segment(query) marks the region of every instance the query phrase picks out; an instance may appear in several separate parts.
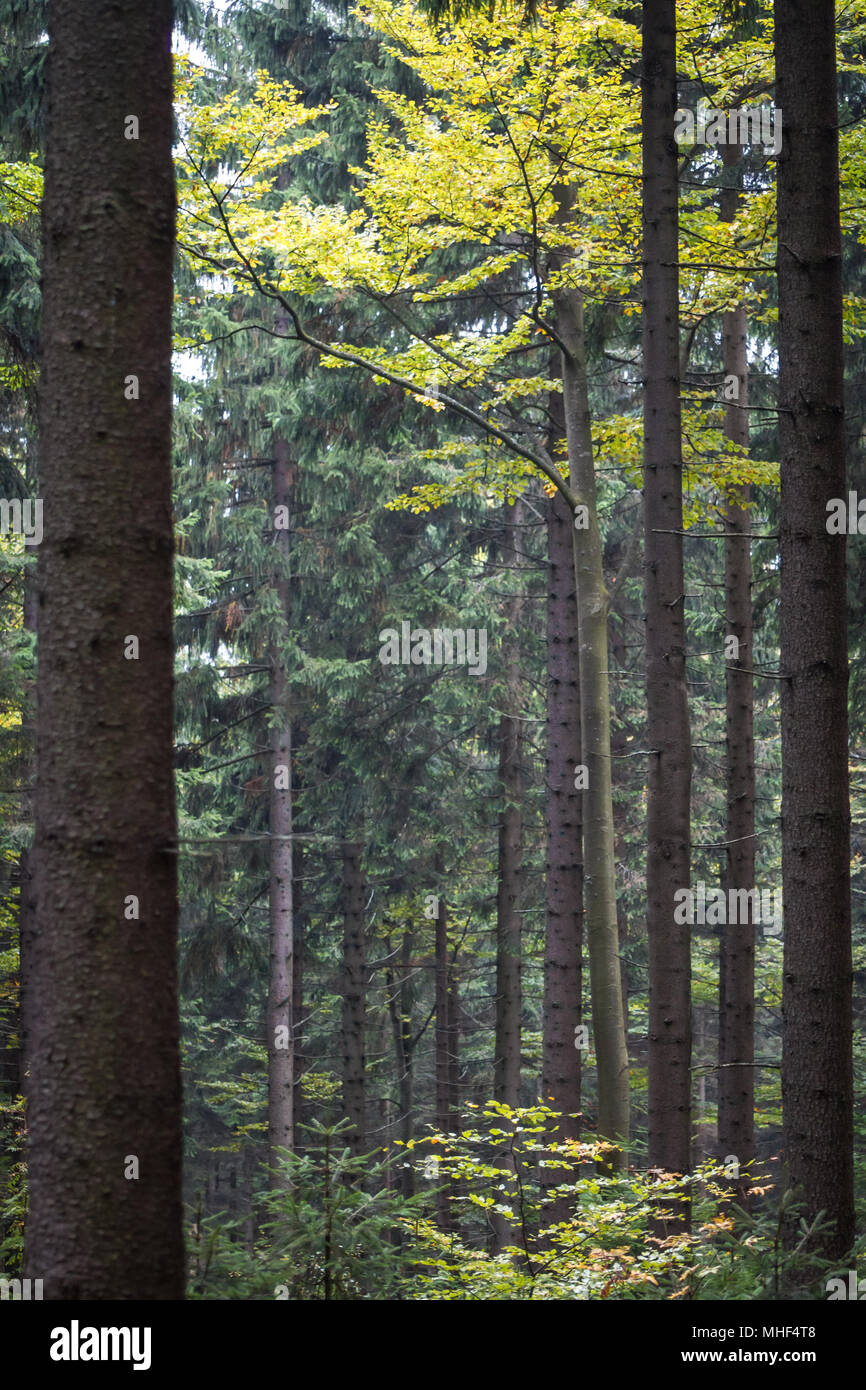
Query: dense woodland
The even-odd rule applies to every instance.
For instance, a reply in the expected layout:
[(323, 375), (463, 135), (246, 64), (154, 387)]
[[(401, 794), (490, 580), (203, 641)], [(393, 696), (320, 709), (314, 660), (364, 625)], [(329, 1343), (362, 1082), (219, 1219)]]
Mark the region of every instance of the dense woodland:
[(866, 0), (507, 0), (492, 6), (456, 0), (177, 0), (0, 0), (0, 1273), (43, 1282), (46, 1300), (808, 1300), (855, 1297), (866, 1235), (866, 481), (861, 448), (866, 410)]

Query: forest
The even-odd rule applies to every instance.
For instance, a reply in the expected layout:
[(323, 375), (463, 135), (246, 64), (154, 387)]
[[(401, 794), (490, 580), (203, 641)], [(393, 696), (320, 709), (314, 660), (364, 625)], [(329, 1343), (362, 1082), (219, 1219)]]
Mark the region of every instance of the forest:
[[(135, 1303), (542, 1301), (684, 1305), (799, 1302), (822, 1303), (866, 1299), (866, 59), (864, 0), (0, 0), (0, 1302)], [(51, 1359), (89, 1358), (63, 1337)], [(808, 1326), (785, 1358), (810, 1359)]]

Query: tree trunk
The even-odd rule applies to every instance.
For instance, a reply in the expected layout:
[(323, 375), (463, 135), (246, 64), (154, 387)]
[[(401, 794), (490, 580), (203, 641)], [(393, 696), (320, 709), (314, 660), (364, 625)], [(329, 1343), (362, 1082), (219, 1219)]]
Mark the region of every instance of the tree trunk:
[[(496, 1005), (494, 1095), (500, 1103), (516, 1108), (520, 1102), (521, 1009), (521, 942), (520, 887), (522, 847), (522, 791), (520, 723), (517, 714), (520, 708), (520, 666), (517, 639), (521, 609), (520, 596), (515, 593), (507, 602), (509, 635), (505, 663), (504, 713), (499, 723), (499, 787), (502, 801), (498, 841)], [(519, 562), (514, 530), (520, 519), (519, 503), (506, 506), (506, 520), (502, 559), (503, 568), (514, 578)]]
[(298, 1133), (299, 1126), (304, 1124), (306, 1117), (303, 1094), (303, 1077), (307, 1069), (308, 1061), (305, 1050), (304, 977), (304, 918), (305, 914), (304, 891), (304, 865), (303, 842), (293, 843), (293, 952), (292, 997), (293, 1039), (294, 1060), (293, 1064), (294, 1096), (293, 1108), (295, 1131), (294, 1140), (296, 1153), (303, 1147), (303, 1135)]
[[(450, 1012), (449, 965), (447, 909), (445, 898), (438, 897), (435, 924), (435, 1073), (436, 1129), (444, 1135), (456, 1129), (456, 1121), (452, 1111), (451, 1050), (453, 1029)], [(452, 1229), (448, 1187), (444, 1183), (437, 1197), (437, 1220), (442, 1230)]]
[(291, 720), (284, 641), (288, 632), (290, 519), (294, 470), (285, 439), (279, 436), (275, 439), (272, 492), (272, 519), (274, 526), (274, 584), (279, 614), (270, 654), (270, 695), (271, 744), (269, 801), (270, 863), (269, 906), (269, 987), (267, 1017), (268, 1061), (268, 1165), (275, 1188), (288, 1186), (287, 1172), (279, 1163), (281, 1152), (294, 1150), (294, 1085), (293, 966), (294, 939), (292, 831), (293, 813)]
[[(629, 1078), (620, 969), (616, 895), (611, 771), (607, 625), (609, 598), (604, 582), (601, 537), (598, 523), (592, 437), (586, 371), (582, 297), (576, 291), (561, 291), (556, 298), (556, 326), (563, 348), (561, 355), (564, 409), (571, 486), (583, 509), (573, 517), (572, 528), (579, 640), (579, 668), (582, 765), (586, 768), (583, 815), (584, 893), (590, 969), (592, 1022), (597, 1061), (599, 1136), (626, 1148), (629, 1132)], [(612, 1158), (611, 1167), (622, 1166), (624, 1151)]]
[[(520, 1105), (522, 996), (520, 889), (522, 866), (522, 743), (518, 713), (520, 706), (520, 656), (517, 638), (522, 609), (516, 574), (521, 562), (515, 532), (521, 516), (520, 503), (506, 504), (502, 564), (503, 571), (510, 574), (515, 587), (506, 604), (507, 637), (501, 717), (498, 731), (499, 753), (498, 777), (501, 802), (498, 841), (498, 880), (497, 899), (494, 1099), (514, 1109)], [(514, 1233), (508, 1219), (499, 1213), (491, 1214), (493, 1249), (498, 1252), (514, 1242)], [(492, 1163), (504, 1172), (513, 1173), (513, 1164), (508, 1151), (496, 1150)], [(506, 1180), (505, 1201), (513, 1199), (513, 1181)]]
[(571, 510), (558, 491), (548, 502), (547, 705), (547, 817), (546, 916), (543, 1022), (542, 1089), (544, 1103), (563, 1114), (554, 1136), (558, 1139), (578, 1137), (580, 1131), (581, 1083), (581, 1056), (576, 1031), (582, 1020), (582, 970), (581, 953), (583, 920), (582, 797), (575, 784), (581, 762), (579, 660)]
[(459, 1129), (460, 1119), (460, 1018), (459, 987), (456, 964), (457, 951), (456, 944), (448, 965), (448, 1057), (449, 1107), (455, 1129)]
[[(726, 639), (737, 638), (737, 655), (726, 660), (726, 776), (727, 798), (725, 891), (755, 888), (755, 801), (753, 661), (749, 496), (749, 485), (743, 485), (723, 509), (725, 562)], [(718, 1139), (722, 1158), (736, 1157), (741, 1167), (754, 1158), (754, 983), (755, 927), (751, 905), (745, 922), (728, 923), (721, 928), (719, 968)], [(747, 317), (744, 304), (723, 316), (723, 368), (727, 388), (733, 378), (736, 382), (736, 397), (727, 404), (725, 424), (726, 438), (748, 450), (750, 434), (748, 408)], [(739, 195), (734, 184), (722, 190), (721, 214), (727, 221), (734, 218)], [(739, 164), (741, 153), (739, 146), (723, 146), (723, 158), (730, 169)], [(746, 1195), (746, 1181), (740, 1184), (741, 1197)]]
[(365, 1113), (366, 1091), (365, 1060), (367, 967), (364, 922), (364, 880), (361, 865), (362, 845), (348, 842), (343, 848), (343, 933), (342, 954), (343, 976), (342, 1025), (343, 1090), (344, 1113), (353, 1125), (347, 1141), (354, 1155), (362, 1155), (366, 1150), (366, 1132)]
[(677, 153), (674, 138), (676, 99), (676, 0), (643, 0), (643, 81), (642, 85), (644, 472), (647, 738), (649, 747), (647, 818), (647, 917), (649, 956), (649, 1161), (652, 1166), (683, 1173), (690, 1168), (690, 1069), (691, 1049), (689, 925), (674, 922), (675, 892), (689, 887), (691, 751), (685, 673), (686, 667), (684, 603), (681, 423), (679, 384), (678, 227)]
[[(582, 793), (574, 786), (581, 760), (579, 665), (572, 512), (558, 491), (548, 500), (547, 708), (546, 829), (547, 834), (546, 909), (542, 1058), (542, 1100), (562, 1117), (548, 1132), (554, 1141), (580, 1137), (582, 1039), (577, 1031), (582, 1022), (582, 940), (583, 918)], [(570, 1180), (568, 1172), (547, 1165), (538, 1172), (541, 1185), (548, 1187)], [(567, 1202), (551, 1202), (545, 1220), (565, 1220), (568, 1214)], [(561, 395), (552, 399), (561, 412)]]
[[(630, 1122), (629, 1078), (618, 940), (611, 770), (607, 624), (610, 598), (604, 585), (601, 536), (598, 523), (591, 418), (588, 394), (582, 294), (563, 286), (554, 292), (555, 322), (559, 342), (562, 385), (562, 422), (566, 439), (570, 486), (581, 502), (571, 521), (577, 617), (581, 765), (575, 764), (574, 788), (582, 791), (583, 883), (586, 932), (589, 949), (592, 1024), (597, 1066), (599, 1136), (621, 1145), (621, 1152), (611, 1157), (610, 1166), (617, 1167), (624, 1161)], [(565, 227), (576, 217), (578, 190), (574, 184), (557, 189), (557, 220)], [(562, 252), (551, 255), (551, 269), (567, 276), (567, 259)]]
[(827, 502), (845, 498), (841, 256), (839, 216), (838, 135), (833, 0), (775, 0), (777, 103), (784, 113), (785, 135), (778, 171), (779, 415), (781, 474), (782, 859), (784, 896), (783, 1043), (782, 1078), (784, 1149), (789, 1183), (804, 1201), (809, 1219), (824, 1209), (834, 1229), (822, 1244), (828, 1258), (841, 1258), (853, 1239), (851, 952), (849, 842), (845, 537), (827, 533)]
[(49, 7), (49, 65), (43, 243), (43, 291), (40, 483), (44, 499), (44, 533), (39, 560), (38, 781), (36, 800), (37, 873), (35, 922), (24, 950), (30, 1197), (25, 1270), (51, 1299), (98, 1300), (181, 1299), (184, 1285), (181, 1201), (181, 1095), (176, 977), (176, 826), (173, 769), (172, 501), (171, 484), (171, 333), (174, 197), (172, 158), (172, 5), (166, 0), (143, 6), (135, 0), (54, 0)]
[[(390, 969), (386, 975), (388, 1006), (391, 1019), (399, 1094), (399, 1136), (404, 1146), (412, 1142), (414, 1131), (413, 1102), (413, 1042), (411, 1024), (410, 982), (412, 938), (411, 931), (405, 931), (402, 938), (399, 982), (395, 983)], [(403, 1160), (399, 1169), (400, 1191), (405, 1198), (411, 1197), (414, 1192), (414, 1172), (412, 1167), (406, 1165), (407, 1153), (404, 1147), (402, 1153)], [(390, 940), (386, 938), (386, 954), (391, 957)]]

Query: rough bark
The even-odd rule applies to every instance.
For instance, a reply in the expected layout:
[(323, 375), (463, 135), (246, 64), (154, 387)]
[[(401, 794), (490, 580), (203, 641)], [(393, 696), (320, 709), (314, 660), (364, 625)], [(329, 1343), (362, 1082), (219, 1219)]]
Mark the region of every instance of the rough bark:
[[(398, 1132), (403, 1145), (408, 1145), (412, 1140), (414, 1132), (413, 1100), (414, 1080), (414, 1042), (412, 1034), (410, 977), (411, 971), (412, 932), (407, 930), (402, 937), (399, 981), (395, 981), (391, 969), (386, 972), (387, 997), (393, 1037), (399, 1096), (399, 1117)], [(404, 1162), (399, 1167), (400, 1190), (404, 1197), (412, 1197), (414, 1190), (414, 1170)], [(386, 952), (391, 955), (390, 940), (386, 938)]]
[[(725, 890), (753, 889), (755, 874), (755, 800), (753, 660), (749, 495), (748, 485), (741, 486), (723, 509), (725, 564), (725, 636), (738, 639), (738, 657), (726, 661), (726, 789), (727, 797)], [(745, 922), (727, 923), (720, 933), (719, 982), (718, 1108), (717, 1131), (721, 1157), (736, 1157), (742, 1167), (754, 1157), (754, 979), (755, 929), (751, 905)], [(745, 449), (749, 447), (747, 316), (744, 304), (723, 315), (723, 367), (726, 384), (735, 377), (738, 395), (726, 407), (725, 437)], [(734, 218), (738, 196), (734, 182), (721, 192), (721, 214), (726, 221)], [(740, 161), (740, 147), (722, 147), (725, 164), (733, 171)]]
[(449, 1132), (452, 1126), (449, 1046), (451, 1031), (449, 987), (449, 962), (447, 906), (443, 897), (438, 897), (434, 934), (435, 1012), (435, 1071), (436, 1127), (443, 1133)]
[(675, 892), (689, 886), (691, 749), (685, 675), (686, 669), (682, 525), (682, 470), (679, 359), (677, 152), (674, 138), (676, 21), (674, 0), (645, 0), (643, 8), (643, 58), (642, 89), (644, 476), (647, 736), (648, 744), (647, 835), (647, 917), (649, 956), (649, 1157), (651, 1166), (677, 1172), (688, 1172), (690, 1152), (690, 1070), (691, 1046), (689, 925), (674, 922)]
[[(514, 589), (506, 602), (507, 633), (503, 675), (502, 712), (498, 730), (498, 780), (501, 803), (498, 837), (498, 881), (496, 907), (496, 951), (494, 1099), (514, 1109), (520, 1105), (522, 1000), (522, 980), (520, 894), (522, 867), (523, 830), (520, 707), (520, 655), (517, 637), (522, 609), (519, 593)], [(502, 570), (514, 580), (522, 559), (515, 533), (521, 518), (520, 503), (506, 504), (504, 534), (501, 556)], [(506, 1217), (494, 1212), (491, 1219), (493, 1249), (497, 1252), (514, 1243), (514, 1232)], [(493, 1163), (504, 1172), (513, 1173), (511, 1154), (499, 1149), (493, 1156)], [(514, 1199), (513, 1183), (506, 1179), (507, 1199)]]
[[(503, 709), (498, 732), (499, 754), (498, 778), (502, 803), (498, 839), (497, 940), (494, 1096), (499, 1102), (514, 1107), (520, 1104), (521, 997), (521, 942), (520, 885), (522, 846), (522, 791), (520, 723), (517, 715), (520, 708), (520, 669), (517, 636), (521, 606), (519, 596), (515, 594), (508, 599), (508, 647), (505, 659)], [(502, 558), (503, 570), (513, 575), (519, 565), (515, 529), (519, 521), (519, 503), (507, 505)]]
[[(547, 613), (546, 908), (542, 1049), (542, 1101), (561, 1116), (548, 1130), (555, 1143), (580, 1136), (582, 1054), (577, 1030), (582, 1022), (582, 941), (583, 915), (582, 794), (574, 785), (581, 759), (579, 665), (572, 512), (558, 492), (547, 501)], [(538, 1175), (543, 1189), (571, 1180), (569, 1171), (553, 1166), (551, 1154)], [(546, 1202), (543, 1222), (567, 1220), (570, 1204), (563, 1196)], [(551, 398), (552, 411), (562, 419), (562, 396)]]
[(576, 1029), (582, 1022), (582, 966), (581, 957), (583, 918), (582, 795), (575, 787), (576, 769), (581, 765), (580, 702), (577, 615), (572, 537), (573, 520), (570, 508), (558, 492), (548, 502), (547, 701), (547, 814), (546, 915), (542, 1063), (542, 1094), (544, 1103), (562, 1114), (554, 1138), (577, 1138), (580, 1132), (581, 1082), (581, 1052), (576, 1046)]
[[(450, 1053), (453, 1039), (453, 1028), (451, 1016), (450, 963), (449, 957), (447, 905), (444, 898), (439, 896), (435, 921), (434, 960), (435, 990), (435, 1079), (436, 1129), (445, 1135), (456, 1129), (456, 1120), (452, 1108), (452, 1061)], [(449, 1193), (444, 1183), (437, 1197), (437, 1219), (441, 1228), (447, 1230), (452, 1228)]]
[(273, 533), (274, 563), (273, 583), (278, 605), (277, 630), (271, 644), (269, 693), (271, 732), (269, 807), (270, 859), (269, 906), (269, 982), (267, 1016), (268, 1072), (268, 1162), (273, 1184), (279, 1187), (288, 1185), (287, 1170), (279, 1164), (280, 1152), (294, 1150), (294, 1081), (293, 956), (294, 950), (292, 752), (291, 719), (284, 641), (288, 631), (290, 529), (285, 522), (290, 518), (294, 472), (285, 438), (275, 437), (272, 489), (272, 520), (280, 519)]
[(833, 0), (775, 0), (777, 103), (784, 113), (785, 134), (778, 169), (779, 419), (781, 474), (782, 860), (784, 896), (783, 1038), (782, 1087), (785, 1159), (790, 1186), (803, 1198), (808, 1217), (824, 1209), (833, 1227), (823, 1249), (834, 1260), (847, 1251), (853, 1235), (851, 978), (852, 974), (850, 913), (845, 536), (828, 535), (826, 503), (833, 498), (845, 498), (841, 254), (839, 218), (838, 128)]
[(83, 1300), (180, 1299), (184, 1284), (181, 1214), (181, 1104), (176, 977), (176, 827), (173, 773), (173, 708), (171, 449), (171, 327), (173, 239), (171, 3), (161, 0), (142, 7), (136, 0), (52, 0), (48, 10), (49, 50), (44, 208), (40, 482), (44, 501), (44, 534), (39, 557), (38, 783), (36, 802), (37, 871), (35, 922), (24, 950), (30, 1198), (25, 1273), (43, 1279), (45, 1298)]
[(362, 846), (358, 843), (346, 843), (343, 848), (343, 931), (342, 954), (343, 986), (341, 1025), (343, 1100), (344, 1113), (353, 1126), (346, 1140), (355, 1156), (366, 1151), (366, 1086), (365, 1063), (367, 968), (364, 922), (364, 881), (361, 863)]
[(303, 1146), (303, 1139), (299, 1129), (307, 1121), (303, 1095), (303, 1079), (308, 1063), (305, 1051), (304, 960), (304, 863), (303, 844), (293, 842), (294, 849), (293, 858), (294, 881), (293, 894), (293, 956), (292, 991), (294, 1104), (295, 1150), (299, 1151)]
[(460, 1119), (460, 1021), (459, 986), (456, 959), (458, 950), (455, 945), (448, 967), (448, 1059), (449, 1107), (455, 1129), (459, 1129)]

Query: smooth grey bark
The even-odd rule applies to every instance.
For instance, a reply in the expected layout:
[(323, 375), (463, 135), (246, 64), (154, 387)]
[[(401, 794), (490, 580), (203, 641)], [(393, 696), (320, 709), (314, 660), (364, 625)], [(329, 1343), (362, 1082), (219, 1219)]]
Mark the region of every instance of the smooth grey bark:
[(573, 519), (573, 557), (577, 600), (582, 762), (587, 771), (587, 784), (583, 794), (583, 838), (585, 919), (589, 954), (592, 1022), (598, 1077), (598, 1135), (622, 1147), (611, 1159), (611, 1168), (624, 1163), (630, 1123), (629, 1073), (620, 965), (616, 894), (610, 743), (610, 710), (607, 626), (610, 598), (604, 583), (601, 535), (598, 522), (591, 422), (587, 384), (582, 297), (576, 290), (562, 289), (555, 295), (556, 327), (561, 344), (564, 419), (568, 451), (570, 484), (584, 511)]

